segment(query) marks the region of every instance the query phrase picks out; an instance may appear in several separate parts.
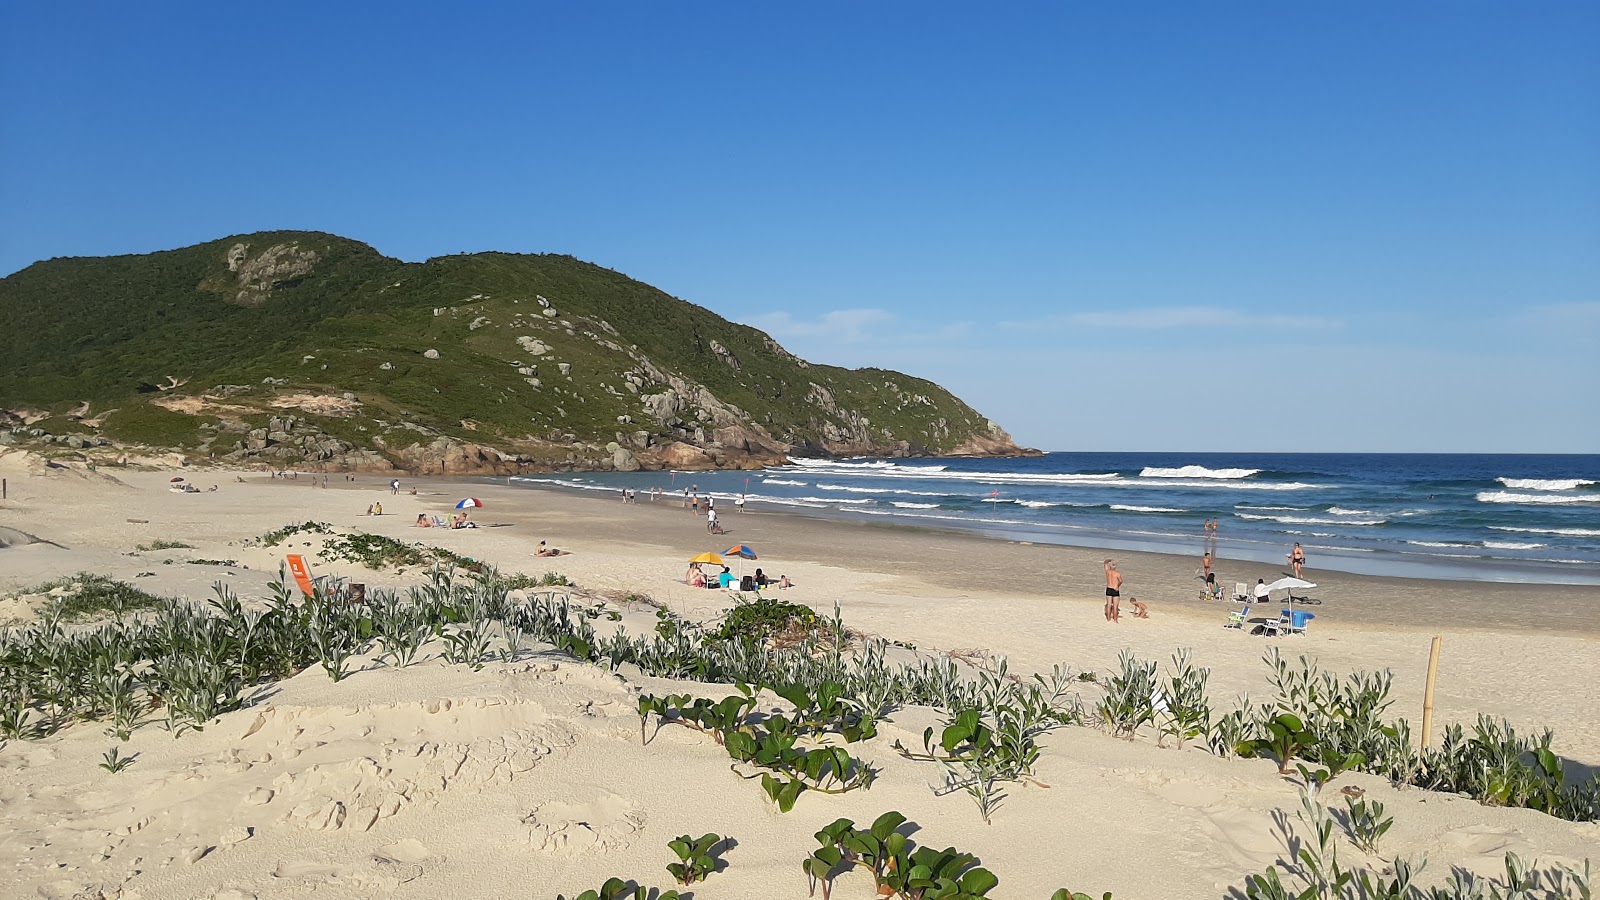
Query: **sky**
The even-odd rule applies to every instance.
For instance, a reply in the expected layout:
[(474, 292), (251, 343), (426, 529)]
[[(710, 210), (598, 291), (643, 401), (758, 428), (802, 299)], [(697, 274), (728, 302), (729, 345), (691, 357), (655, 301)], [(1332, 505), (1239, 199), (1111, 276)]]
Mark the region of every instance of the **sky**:
[(813, 362), (900, 369), (944, 384), (1028, 445), (1060, 450), (1600, 452), (1600, 3), (1248, 3), (476, 3), (0, 4), (0, 274), (48, 257), (148, 252), (264, 229), (330, 230), (407, 260), (474, 250), (572, 253), (764, 330)]

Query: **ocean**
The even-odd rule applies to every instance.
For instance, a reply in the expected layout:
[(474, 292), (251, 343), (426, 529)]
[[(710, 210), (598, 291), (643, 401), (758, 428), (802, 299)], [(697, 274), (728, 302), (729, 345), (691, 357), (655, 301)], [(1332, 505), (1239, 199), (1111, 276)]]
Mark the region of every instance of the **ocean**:
[(678, 496), (693, 485), (731, 512), (733, 499), (743, 493), (750, 509), (785, 509), (795, 514), (966, 530), (998, 538), (1116, 549), (1200, 555), (1206, 519), (1218, 519), (1218, 556), (1277, 564), (1298, 540), (1308, 556), (1308, 567), (1375, 575), (1511, 582), (1600, 585), (1600, 455), (1055, 453), (1029, 459), (794, 460), (792, 465), (751, 472), (649, 472), (517, 477), (512, 481), (592, 491), (639, 490), (642, 503), (649, 488), (660, 487)]

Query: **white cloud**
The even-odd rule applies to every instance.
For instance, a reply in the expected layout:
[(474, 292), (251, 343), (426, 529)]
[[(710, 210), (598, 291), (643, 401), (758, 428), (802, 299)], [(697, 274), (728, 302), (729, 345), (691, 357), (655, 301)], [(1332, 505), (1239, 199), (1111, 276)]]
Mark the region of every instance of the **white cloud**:
[(1038, 320), (1004, 322), (1004, 327), (1017, 330), (1059, 329), (1068, 328), (1095, 329), (1146, 330), (1212, 328), (1242, 328), (1321, 329), (1338, 327), (1337, 321), (1315, 316), (1260, 314), (1218, 307), (1189, 306), (1185, 307), (1154, 307), (1139, 309), (1086, 312), (1046, 317)]
[(857, 342), (881, 338), (884, 327), (895, 321), (895, 316), (886, 310), (875, 308), (860, 308), (831, 311), (811, 320), (798, 319), (786, 312), (774, 312), (754, 317), (748, 323), (782, 340), (801, 338), (822, 337), (849, 342)]

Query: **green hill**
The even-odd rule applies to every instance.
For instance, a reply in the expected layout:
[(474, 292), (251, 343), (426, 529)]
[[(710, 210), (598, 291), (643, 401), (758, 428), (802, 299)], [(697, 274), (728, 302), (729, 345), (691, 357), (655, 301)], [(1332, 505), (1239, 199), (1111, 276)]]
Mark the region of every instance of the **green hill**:
[(608, 269), (561, 255), (469, 254), (406, 264), (356, 241), (314, 232), (263, 232), (142, 256), (49, 259), (0, 280), (0, 408), (50, 435), (184, 448), (193, 456), (338, 468), (402, 467), (457, 471), (558, 467), (759, 465), (787, 454), (882, 455), (1007, 454), (1019, 452), (1006, 433), (938, 385), (895, 372), (812, 365), (789, 354), (770, 337)]

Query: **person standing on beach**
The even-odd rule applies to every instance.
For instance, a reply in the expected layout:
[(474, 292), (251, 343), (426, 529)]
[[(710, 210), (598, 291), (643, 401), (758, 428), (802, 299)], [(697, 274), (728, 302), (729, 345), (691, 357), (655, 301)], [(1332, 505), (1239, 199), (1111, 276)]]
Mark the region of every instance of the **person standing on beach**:
[(1106, 593), (1105, 616), (1107, 621), (1116, 622), (1120, 621), (1120, 588), (1123, 582), (1123, 578), (1113, 559), (1106, 559), (1104, 565), (1106, 580)]
[(1204, 579), (1208, 593), (1214, 593), (1215, 583), (1215, 575), (1212, 570), (1213, 562), (1211, 551), (1207, 549), (1204, 554), (1202, 560), (1202, 564), (1204, 575)]
[(717, 515), (714, 509), (707, 509), (707, 521), (708, 533), (714, 534), (719, 532), (717, 520)]
[(1300, 579), (1306, 559), (1304, 552), (1299, 542), (1296, 542), (1289, 556), (1289, 561), (1293, 569), (1294, 576)]

